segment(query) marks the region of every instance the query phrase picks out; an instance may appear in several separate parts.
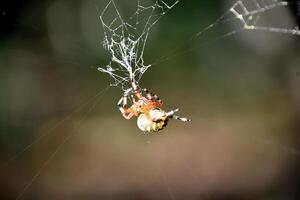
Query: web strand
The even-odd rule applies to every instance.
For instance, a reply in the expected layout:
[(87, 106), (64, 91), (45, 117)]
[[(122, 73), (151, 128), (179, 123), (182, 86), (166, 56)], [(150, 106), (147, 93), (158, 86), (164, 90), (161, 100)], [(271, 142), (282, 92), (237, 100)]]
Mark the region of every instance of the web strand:
[(244, 29), (247, 30), (254, 30), (285, 34), (300, 35), (299, 27), (291, 28), (286, 28), (272, 27), (256, 25), (259, 23), (262, 14), (270, 10), (281, 7), (285, 7), (289, 6), (289, 3), (285, 1), (280, 1), (274, 0), (269, 4), (264, 5), (260, 5), (258, 1), (254, 1), (257, 9), (253, 10), (249, 10), (245, 4), (242, 2), (244, 1), (238, 0), (230, 10), (233, 15), (242, 23)]
[(41, 135), (37, 137), (29, 144), (20, 151), (19, 151), (15, 154), (10, 156), (8, 160), (0, 166), (0, 170), (8, 166), (9, 164), (17, 159), (28, 151), (35, 145), (37, 144), (43, 139), (50, 136), (57, 128), (69, 120), (77, 113), (78, 113), (84, 108), (97, 99), (106, 93), (106, 92), (109, 88), (110, 87), (105, 87), (107, 88), (103, 89), (94, 96), (90, 98), (79, 106), (70, 114), (58, 122), (50, 128), (46, 132)]
[[(66, 144), (72, 139), (74, 135), (79, 134), (79, 132), (78, 131), (74, 131), (67, 135), (59, 144), (56, 148), (50, 155), (42, 164), (34, 175), (21, 191), (16, 198), (16, 200), (17, 200), (21, 199), (36, 180), (42, 173)], [(102, 98), (106, 92), (109, 88), (109, 86), (104, 89), (100, 91), (97, 95), (90, 99), (87, 103), (83, 104), (83, 106), (87, 105), (93, 102), (94, 102), (89, 108), (87, 112), (85, 114), (76, 125), (77, 130), (81, 125), (87, 117), (90, 112), (92, 111)], [(34, 142), (29, 145), (19, 154), (12, 158), (16, 159), (19, 156), (26, 152), (28, 150), (43, 137), (48, 136), (46, 135), (42, 135), (41, 137), (37, 138)]]

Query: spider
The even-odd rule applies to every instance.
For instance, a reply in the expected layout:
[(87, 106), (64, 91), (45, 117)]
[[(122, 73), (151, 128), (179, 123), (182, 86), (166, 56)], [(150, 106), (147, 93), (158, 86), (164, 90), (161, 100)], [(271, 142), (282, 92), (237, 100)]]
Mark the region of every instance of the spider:
[[(137, 122), (139, 129), (146, 133), (154, 133), (159, 131), (166, 127), (170, 118), (172, 118), (184, 122), (190, 122), (191, 119), (180, 117), (174, 114), (179, 111), (179, 109), (175, 109), (168, 112), (162, 110), (162, 102), (157, 95), (153, 94), (146, 89), (140, 89), (137, 85), (134, 80), (131, 80), (132, 87), (125, 91), (123, 97), (119, 100), (118, 105), (120, 111), (125, 119), (130, 119), (134, 116), (138, 117)], [(130, 107), (126, 106), (129, 98), (133, 103)], [(145, 93), (146, 97), (142, 94)]]

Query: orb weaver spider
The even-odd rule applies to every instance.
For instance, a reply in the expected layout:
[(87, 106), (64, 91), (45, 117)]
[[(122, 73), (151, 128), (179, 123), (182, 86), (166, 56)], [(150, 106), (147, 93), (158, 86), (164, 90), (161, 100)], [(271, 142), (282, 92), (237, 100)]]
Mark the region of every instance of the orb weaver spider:
[[(139, 129), (146, 133), (153, 133), (157, 132), (161, 130), (167, 126), (169, 119), (174, 118), (172, 119), (178, 120), (184, 122), (189, 122), (192, 120), (187, 118), (176, 116), (175, 113), (179, 111), (179, 109), (175, 109), (168, 112), (162, 110), (163, 103), (156, 94), (153, 94), (146, 89), (140, 89), (133, 79), (131, 81), (131, 88), (125, 91), (123, 96), (118, 103), (119, 109), (125, 119), (130, 119), (134, 116), (138, 117), (137, 122)], [(129, 98), (133, 103), (129, 108), (127, 105)], [(142, 94), (145, 93), (146, 97)]]

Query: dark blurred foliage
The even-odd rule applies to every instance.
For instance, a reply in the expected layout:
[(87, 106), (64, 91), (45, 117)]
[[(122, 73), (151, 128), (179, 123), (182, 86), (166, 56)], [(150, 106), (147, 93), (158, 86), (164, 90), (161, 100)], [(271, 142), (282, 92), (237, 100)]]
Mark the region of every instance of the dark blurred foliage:
[(288, 0), (290, 1), (287, 1), (291, 3), (291, 7), (295, 16), (296, 16), (298, 24), (300, 24), (300, 1), (298, 0)]

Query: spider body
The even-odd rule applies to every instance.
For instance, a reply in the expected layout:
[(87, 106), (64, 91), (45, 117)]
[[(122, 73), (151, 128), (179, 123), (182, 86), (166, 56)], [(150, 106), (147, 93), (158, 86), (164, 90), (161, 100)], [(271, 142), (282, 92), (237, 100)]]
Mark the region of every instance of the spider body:
[[(180, 121), (187, 122), (191, 121), (190, 119), (184, 118), (179, 117), (174, 114), (179, 111), (176, 109), (167, 112), (162, 109), (163, 104), (161, 100), (160, 100), (158, 96), (151, 93), (146, 89), (141, 90), (132, 79), (131, 83), (132, 87), (126, 91), (125, 91), (123, 96), (118, 103), (119, 109), (125, 119), (130, 119), (134, 116), (138, 117), (137, 122), (139, 129), (146, 133), (155, 133), (161, 130), (166, 127), (170, 118), (173, 118)], [(129, 98), (133, 103), (130, 107), (126, 106)]]
[[(152, 133), (157, 132), (161, 130), (165, 127), (166, 127), (169, 120), (168, 118), (164, 116), (159, 120), (155, 121), (151, 118), (147, 117), (148, 116), (144, 113), (143, 113), (138, 116), (137, 124), (140, 130), (144, 131), (142, 132)], [(157, 111), (162, 112), (164, 113), (165, 112), (161, 110), (157, 110)], [(153, 111), (155, 110), (150, 110)]]

